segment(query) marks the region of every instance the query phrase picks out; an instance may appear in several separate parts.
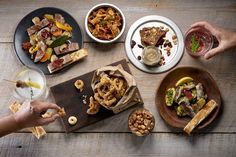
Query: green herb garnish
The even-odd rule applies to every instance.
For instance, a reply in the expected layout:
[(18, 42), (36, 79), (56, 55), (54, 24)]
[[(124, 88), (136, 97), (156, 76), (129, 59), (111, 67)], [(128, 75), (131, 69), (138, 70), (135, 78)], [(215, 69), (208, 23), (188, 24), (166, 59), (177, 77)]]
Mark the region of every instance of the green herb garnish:
[(70, 37), (69, 37), (65, 35), (66, 36), (62, 36), (53, 41), (51, 45), (49, 47), (53, 48), (59, 46), (60, 46), (66, 42)]
[(192, 47), (192, 52), (195, 53), (196, 53), (199, 47), (199, 40), (196, 39), (195, 35), (193, 35), (192, 38), (191, 42), (192, 40), (192, 46), (191, 49)]

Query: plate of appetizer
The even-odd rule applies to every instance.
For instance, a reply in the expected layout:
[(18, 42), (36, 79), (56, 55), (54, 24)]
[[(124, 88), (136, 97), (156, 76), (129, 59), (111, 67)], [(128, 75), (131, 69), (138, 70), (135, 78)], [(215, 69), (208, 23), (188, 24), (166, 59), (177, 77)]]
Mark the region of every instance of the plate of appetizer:
[(199, 129), (206, 127), (208, 125), (215, 119), (219, 112), (221, 104), (221, 95), (219, 90), (215, 81), (212, 77), (207, 71), (193, 67), (180, 67), (173, 70), (166, 75), (162, 81), (156, 93), (156, 102), (157, 108), (161, 116), (167, 123), (173, 127), (183, 129), (193, 120), (195, 124), (190, 126), (191, 130), (188, 134), (196, 127)]
[(183, 54), (184, 50), (184, 41), (183, 36), (181, 31), (175, 23), (171, 20), (165, 17), (156, 15), (149, 15), (151, 16), (146, 16), (139, 19), (133, 23), (128, 32), (126, 37), (125, 44), (126, 54), (133, 65), (139, 69), (145, 72), (152, 73), (159, 73), (164, 72), (174, 67), (180, 60)]
[(57, 104), (64, 108), (67, 115), (61, 119), (66, 132), (71, 132), (81, 128), (87, 126), (115, 115), (121, 112), (134, 105), (143, 104), (143, 102), (135, 81), (131, 73), (127, 63), (125, 59), (114, 63), (107, 66), (102, 67), (95, 70), (74, 78), (67, 81), (54, 86), (50, 88), (53, 95)]
[(120, 38), (123, 33), (124, 32), (126, 23), (124, 14), (123, 13), (118, 7), (112, 4), (106, 3), (96, 4), (93, 8), (90, 9), (85, 18), (85, 29), (88, 35), (94, 40), (100, 43), (107, 44), (105, 43), (110, 43), (114, 42)]
[(87, 56), (87, 50), (81, 49), (83, 46), (83, 36), (80, 27), (77, 23), (73, 17), (66, 12), (60, 9), (56, 8), (48, 7), (37, 9), (26, 15), (19, 23), (15, 31), (14, 38), (14, 46), (17, 56), (22, 63), (27, 66), (31, 66), (36, 67), (42, 70), (46, 74), (51, 74)]

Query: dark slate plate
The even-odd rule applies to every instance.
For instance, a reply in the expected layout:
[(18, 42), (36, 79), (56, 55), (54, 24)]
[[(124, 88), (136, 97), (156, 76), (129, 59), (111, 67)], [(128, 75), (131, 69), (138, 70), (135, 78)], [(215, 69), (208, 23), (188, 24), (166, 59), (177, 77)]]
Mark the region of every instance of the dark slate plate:
[[(112, 111), (108, 110), (103, 107), (101, 107), (99, 112), (97, 114), (93, 115), (89, 115), (86, 113), (88, 108), (89, 98), (89, 97), (93, 95), (93, 91), (91, 87), (91, 81), (95, 70), (67, 81), (51, 87), (51, 91), (55, 99), (56, 103), (60, 106), (65, 108), (66, 116), (62, 118), (63, 125), (65, 129), (66, 132), (71, 132), (83, 127), (90, 125), (97, 122), (115, 115)], [(84, 88), (82, 92), (78, 92), (78, 91), (74, 86), (74, 82), (79, 79), (80, 79), (84, 81)], [(126, 71), (131, 74), (130, 70), (127, 63), (125, 59), (122, 60), (109, 65), (117, 65), (121, 64), (125, 71)], [(77, 124), (73, 126), (69, 125), (68, 120), (69, 116), (76, 116), (78, 120)], [(83, 95), (87, 95), (87, 104), (83, 104)]]
[(41, 18), (45, 13), (52, 14), (58, 13), (60, 14), (64, 17), (66, 22), (71, 25), (73, 29), (71, 41), (77, 42), (79, 43), (79, 47), (82, 48), (83, 46), (83, 36), (80, 27), (74, 18), (66, 12), (60, 9), (51, 7), (47, 7), (43, 8), (40, 8), (36, 10), (35, 10), (28, 14), (21, 20), (16, 28), (14, 35), (14, 48), (17, 56), (22, 63), (22, 64), (27, 66), (36, 67), (40, 69), (44, 72), (45, 75), (50, 74), (47, 68), (49, 61), (48, 61), (44, 63), (34, 63), (30, 56), (27, 52), (22, 49), (22, 43), (30, 40), (26, 30), (31, 26), (33, 25), (33, 24), (31, 20), (36, 16), (40, 17)]

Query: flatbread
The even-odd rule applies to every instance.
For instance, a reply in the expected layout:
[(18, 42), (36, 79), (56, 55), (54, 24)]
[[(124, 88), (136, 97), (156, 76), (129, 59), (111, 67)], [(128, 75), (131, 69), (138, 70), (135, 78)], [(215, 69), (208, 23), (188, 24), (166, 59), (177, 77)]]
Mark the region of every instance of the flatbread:
[(218, 105), (217, 104), (214, 100), (210, 100), (207, 104), (205, 104), (201, 110), (195, 115), (189, 123), (185, 126), (184, 131), (189, 135), (191, 134), (192, 130), (206, 118)]
[[(82, 48), (84, 49), (81, 49), (70, 54), (66, 54), (68, 55), (66, 57), (71, 59), (67, 61), (69, 62), (63, 63), (63, 65), (59, 68), (55, 68), (51, 65), (54, 63), (49, 63), (48, 65), (48, 69), (50, 73), (53, 73), (69, 65), (82, 59), (88, 56), (88, 49), (86, 48)], [(62, 59), (60, 58), (64, 59), (63, 57), (59, 58)]]

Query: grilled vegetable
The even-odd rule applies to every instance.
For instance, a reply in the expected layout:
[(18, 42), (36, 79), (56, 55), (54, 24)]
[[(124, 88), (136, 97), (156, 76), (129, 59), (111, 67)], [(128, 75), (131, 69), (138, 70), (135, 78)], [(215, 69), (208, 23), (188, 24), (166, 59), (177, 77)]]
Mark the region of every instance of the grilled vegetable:
[(43, 57), (40, 61), (41, 62), (47, 62), (45, 61), (50, 60), (51, 56), (53, 51), (52, 48), (47, 48), (46, 51), (45, 55)]
[(168, 106), (172, 106), (173, 102), (174, 102), (175, 94), (175, 89), (173, 88), (169, 88), (167, 91), (165, 99), (166, 101), (166, 105)]
[(57, 27), (63, 30), (68, 31), (72, 31), (72, 27), (71, 26), (67, 26), (60, 23), (61, 22), (56, 21), (55, 23)]
[(53, 15), (49, 14), (45, 14), (44, 17), (49, 20), (53, 20), (54, 19)]

